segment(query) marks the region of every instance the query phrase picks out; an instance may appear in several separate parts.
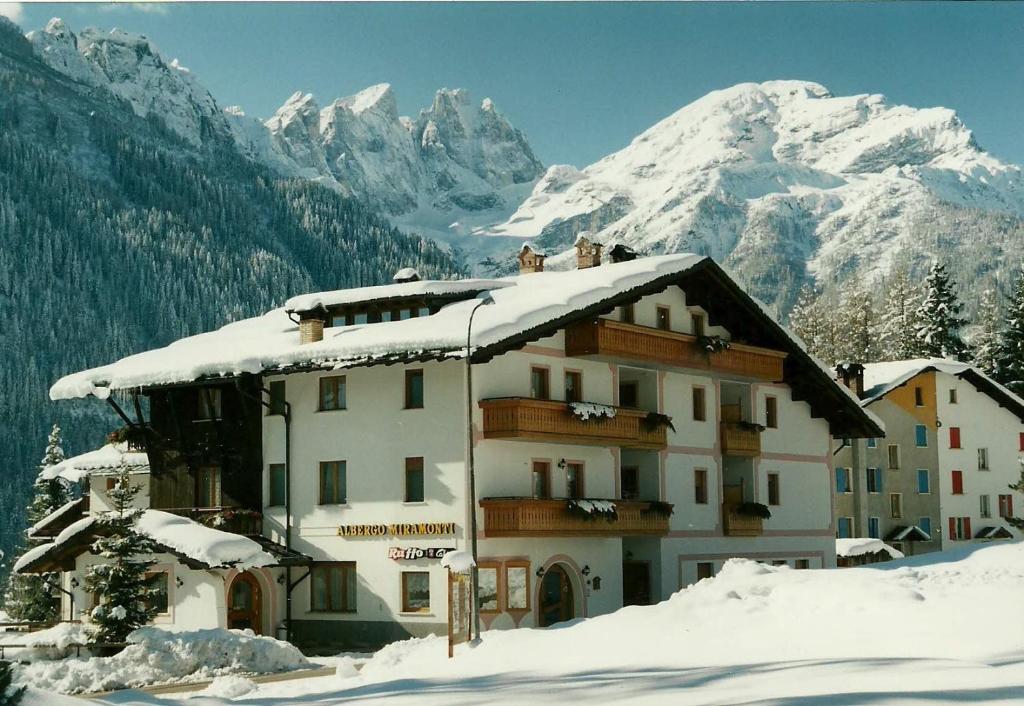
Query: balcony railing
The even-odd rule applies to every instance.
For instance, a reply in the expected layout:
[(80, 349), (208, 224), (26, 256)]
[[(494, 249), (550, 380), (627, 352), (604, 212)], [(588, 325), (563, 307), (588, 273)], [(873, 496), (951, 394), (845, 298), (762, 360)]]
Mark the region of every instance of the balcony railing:
[(571, 325), (566, 331), (566, 355), (574, 357), (590, 355), (653, 362), (678, 367), (716, 371), (737, 376), (780, 382), (783, 378), (783, 362), (787, 354), (783, 352), (739, 343), (730, 343), (728, 349), (711, 352), (702, 347), (695, 336), (603, 319)]
[(210, 508), (154, 508), (189, 518), (199, 523), (222, 531), (249, 536), (258, 536), (262, 534), (262, 513), (237, 507), (214, 507)]
[(628, 536), (664, 536), (669, 530), (669, 517), (673, 506), (666, 503), (621, 500), (589, 501), (607, 508), (609, 504), (614, 507), (614, 518), (595, 512), (588, 517), (584, 511), (570, 509), (570, 499), (506, 498), (485, 498), (479, 502), (484, 511), (484, 532), (486, 537), (586, 536), (597, 537)]
[(738, 505), (733, 503), (725, 503), (722, 508), (723, 531), (726, 536), (738, 536), (742, 537), (759, 536), (763, 533), (763, 521), (761, 517), (737, 513)]
[(761, 455), (761, 432), (757, 425), (740, 422), (723, 421), (720, 426), (721, 451), (722, 455), (757, 457)]
[(490, 439), (507, 439), (646, 449), (661, 449), (667, 445), (666, 426), (643, 411), (624, 408), (607, 408), (614, 410), (614, 416), (594, 415), (584, 420), (571, 412), (568, 403), (528, 398), (499, 398), (479, 401), (483, 411), (484, 437)]

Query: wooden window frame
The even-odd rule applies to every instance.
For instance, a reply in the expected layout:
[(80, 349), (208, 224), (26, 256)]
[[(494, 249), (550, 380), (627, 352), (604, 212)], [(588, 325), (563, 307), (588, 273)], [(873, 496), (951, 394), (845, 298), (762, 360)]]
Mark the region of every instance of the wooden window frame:
[[(580, 460), (566, 460), (565, 472), (566, 476), (566, 497), (570, 499), (582, 499), (586, 497), (586, 480), (585, 462)], [(572, 496), (569, 480), (569, 475), (570, 467), (576, 467), (578, 470), (578, 480), (579, 492), (578, 496)]]
[[(551, 485), (551, 470), (552, 464), (550, 459), (531, 459), (530, 468), (530, 497), (537, 499), (548, 499), (552, 498)], [(544, 475), (545, 495), (536, 495), (535, 490), (534, 479), (538, 466), (543, 466), (545, 471)]]
[(145, 572), (144, 577), (147, 583), (153, 579), (161, 575), (165, 577), (166, 585), (166, 598), (167, 602), (166, 609), (162, 611), (158, 611), (155, 616), (170, 616), (173, 603), (171, 599), (171, 571), (168, 569), (152, 569)]
[(1014, 516), (1013, 505), (1013, 497), (1012, 492), (1008, 494), (998, 494), (997, 501), (998, 508), (997, 510), (998, 514), (1001, 519), (1006, 519)]
[[(349, 561), (334, 561), (330, 562), (314, 562), (310, 569), (310, 594), (309, 613), (341, 613), (352, 614), (357, 612), (358, 602), (358, 585), (357, 562)], [(330, 575), (328, 577), (326, 597), (329, 605), (324, 608), (315, 608), (315, 586), (313, 572), (319, 570), (341, 569), (342, 573), (342, 607), (336, 607), (331, 604)], [(352, 580), (355, 584), (354, 598), (356, 605), (348, 606), (348, 596), (347, 585), (350, 573)]]
[[(332, 375), (319, 378), (318, 387), (318, 400), (317, 411), (319, 412), (347, 410), (347, 375)], [(325, 407), (324, 404), (325, 397), (324, 393), (325, 387), (332, 387), (335, 402), (335, 406), (331, 407)], [(343, 392), (339, 396), (339, 391)]]
[[(903, 493), (889, 493), (889, 503), (890, 517), (893, 519), (902, 519), (904, 514)], [(898, 514), (893, 511), (897, 504), (899, 512)]]
[[(268, 466), (268, 503), (267, 507), (284, 507), (287, 503), (287, 464), (283, 463), (270, 463)], [(274, 478), (275, 470), (285, 474), (284, 496), (280, 502), (274, 502), (274, 486), (275, 488)]]
[(632, 303), (622, 305), (619, 309), (619, 319), (620, 323), (635, 324), (635, 305)]
[(706, 335), (706, 317), (704, 313), (690, 311), (691, 323), (691, 333), (698, 338)]
[[(430, 614), (432, 609), (432, 604), (430, 580), (430, 572), (425, 570), (414, 570), (403, 570), (401, 573), (401, 603), (402, 613), (407, 614)], [(427, 577), (427, 606), (424, 608), (412, 608), (409, 603), (408, 580), (415, 575), (422, 575)]]
[[(513, 614), (527, 614), (533, 609), (532, 596), (532, 588), (531, 565), (529, 561), (523, 560), (511, 560), (504, 563), (501, 575), (503, 585), (501, 595), (505, 612)], [(522, 608), (518, 607), (514, 608), (509, 605), (509, 591), (508, 570), (511, 568), (524, 569), (524, 573), (526, 581), (525, 588), (525, 592), (526, 606)]]
[(986, 493), (987, 494), (979, 494), (979, 517), (983, 519), (988, 519), (992, 517), (991, 510), (991, 500), (990, 495)]
[(694, 385), (692, 388), (691, 400), (692, 410), (692, 417), (693, 421), (703, 422), (707, 421), (707, 400), (706, 387), (702, 385)]
[(958, 392), (956, 388), (949, 388), (949, 404), (953, 405), (958, 403)]
[[(195, 482), (196, 498), (196, 506), (202, 508), (217, 508), (223, 506), (223, 470), (221, 466), (214, 464), (203, 464), (197, 468)], [(202, 499), (201, 490), (206, 484), (210, 502), (202, 505), (199, 501)], [(209, 482), (204, 482), (204, 473), (211, 469), (215, 469), (216, 472), (211, 474)]]
[[(530, 366), (529, 390), (531, 399), (546, 400), (551, 400), (551, 387), (550, 383), (551, 371), (550, 366), (540, 365), (535, 364)], [(538, 379), (542, 382), (543, 386), (542, 394), (535, 394), (534, 385), (535, 374), (539, 374)]]
[(479, 611), (481, 615), (496, 615), (503, 612), (503, 592), (502, 577), (503, 573), (501, 563), (494, 561), (480, 561), (478, 564), (478, 572), (489, 570), (495, 571), (495, 609), (485, 609), (481, 604)]
[(771, 395), (765, 396), (765, 411), (766, 427), (772, 429), (778, 429), (778, 400), (777, 396)]
[[(781, 506), (781, 474), (778, 472), (768, 472), (766, 480), (767, 500), (768, 500), (767, 504), (770, 506)], [(774, 477), (775, 497), (773, 502), (772, 495), (773, 479)]]
[(197, 391), (197, 399), (195, 420), (201, 422), (223, 420), (223, 394), (220, 388), (205, 386), (200, 386)]
[[(404, 409), (408, 410), (417, 409), (423, 409), (425, 406), (425, 376), (423, 367), (404, 371)], [(418, 404), (414, 404), (413, 393), (414, 388), (413, 383), (414, 379), (419, 379), (420, 383), (420, 399)]]
[[(566, 369), (564, 372), (564, 396), (566, 402), (582, 402), (584, 398), (583, 393), (583, 371), (576, 369)], [(570, 399), (569, 390), (569, 383), (570, 379), (575, 379), (575, 399)]]
[(916, 407), (924, 407), (925, 405), (923, 390), (923, 388), (919, 386), (914, 386), (914, 399)]
[[(671, 307), (666, 305), (656, 305), (655, 328), (664, 331), (671, 331)], [(665, 325), (661, 325), (663, 321)]]
[[(698, 505), (705, 505), (709, 504), (709, 500), (708, 473), (707, 469), (701, 468), (694, 468), (694, 503)], [(703, 479), (702, 483), (698, 482), (699, 477)], [(700, 490), (703, 490), (703, 500), (701, 496)]]
[[(899, 470), (901, 466), (900, 449), (899, 444), (887, 444), (887, 468), (890, 470)], [(895, 450), (895, 464), (892, 463), (893, 457), (893, 450)]]
[[(318, 505), (322, 506), (335, 505), (348, 505), (347, 488), (347, 460), (337, 459), (338, 460), (320, 461), (318, 467), (319, 471), (318, 480), (319, 486)], [(330, 464), (336, 464), (334, 483), (336, 498), (329, 502), (325, 501), (325, 489), (324, 476), (326, 468)], [(340, 500), (336, 497), (339, 489), (340, 469), (345, 468), (345, 484), (344, 491)]]
[[(423, 457), (405, 457), (404, 480), (404, 503), (413, 503), (418, 504), (426, 502), (426, 484), (425, 463)], [(420, 488), (422, 497), (418, 500), (410, 499), (410, 486), (409, 482), (410, 474), (418, 471), (420, 475)], [(418, 468), (416, 467), (418, 462)]]
[(987, 447), (980, 447), (977, 449), (978, 459), (978, 470), (986, 472), (991, 470), (989, 462), (988, 449)]
[(880, 468), (870, 466), (866, 468), (866, 492), (871, 495), (881, 494), (883, 491), (884, 478)]

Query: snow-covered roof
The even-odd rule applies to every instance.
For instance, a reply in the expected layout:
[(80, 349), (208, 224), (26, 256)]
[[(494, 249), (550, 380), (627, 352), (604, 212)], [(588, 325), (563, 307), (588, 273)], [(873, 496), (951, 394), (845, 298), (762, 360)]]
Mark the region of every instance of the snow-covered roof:
[(1003, 526), (985, 526), (975, 536), (976, 539), (1012, 539), (1014, 536), (1012, 532)]
[(59, 526), (62, 520), (68, 519), (77, 512), (83, 511), (86, 506), (86, 498), (82, 497), (70, 501), (58, 508), (41, 519), (29, 528), (26, 535), (30, 538), (39, 536), (52, 526), (57, 525)]
[[(392, 284), (305, 294), (292, 297), (286, 301), (284, 309), (288, 312), (298, 312), (311, 311), (324, 307), (388, 301), (426, 296), (448, 296), (469, 295), (478, 292), (512, 286), (516, 283), (507, 280), (487, 279), (463, 279), (461, 280), (422, 280), (398, 282)], [(412, 268), (406, 268), (395, 274), (396, 279), (407, 279), (417, 272)]]
[(127, 442), (108, 444), (98, 449), (78, 455), (46, 468), (38, 476), (45, 480), (53, 480), (59, 478), (75, 483), (94, 473), (119, 471), (125, 465), (131, 473), (149, 473), (149, 463), (147, 453), (129, 450)]
[(844, 538), (840, 539), (836, 539), (836, 554), (840, 557), (852, 557), (881, 552), (887, 552), (891, 558), (895, 559), (904, 558), (903, 553), (895, 549), (879, 539), (869, 538)]
[(887, 539), (890, 541), (931, 541), (931, 535), (920, 527), (916, 525), (911, 525), (897, 528), (888, 535)]

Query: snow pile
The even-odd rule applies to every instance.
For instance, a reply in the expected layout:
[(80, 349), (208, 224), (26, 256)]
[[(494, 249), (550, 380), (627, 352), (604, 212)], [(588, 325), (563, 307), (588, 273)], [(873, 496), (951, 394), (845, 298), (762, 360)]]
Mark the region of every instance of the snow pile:
[(616, 516), (616, 505), (613, 501), (605, 500), (571, 499), (568, 502), (570, 507), (590, 515), (612, 516)]
[(595, 418), (605, 417), (612, 420), (616, 415), (616, 408), (609, 405), (585, 402), (575, 402), (569, 404), (569, 409), (572, 414), (585, 422), (592, 417)]
[[(66, 694), (83, 693), (137, 687), (153, 684), (203, 680), (230, 674), (250, 674), (288, 671), (312, 666), (298, 650), (288, 643), (242, 631), (216, 629), (175, 632), (147, 626), (129, 635), (130, 645), (121, 652), (111, 657), (70, 658), (50, 661), (35, 661), (16, 667), (15, 679), (17, 683)], [(238, 688), (238, 682), (224, 683), (223, 688)]]
[(232, 566), (242, 570), (255, 567), (268, 566), (277, 563), (277, 559), (250, 538), (209, 527), (184, 517), (157, 510), (146, 510), (139, 519), (138, 529), (161, 545), (193, 559), (204, 563), (211, 567), (225, 567)]
[(197, 694), (197, 696), (208, 697), (220, 697), (226, 699), (234, 699), (244, 695), (248, 694), (257, 689), (257, 684), (250, 679), (237, 675), (216, 676), (209, 686)]
[(445, 554), (441, 560), (441, 566), (448, 568), (452, 573), (465, 573), (471, 570), (476, 564), (471, 553), (463, 550), (457, 550)]
[(25, 645), (25, 648), (6, 648), (4, 652), (8, 658), (15, 658), (20, 661), (47, 660), (60, 659), (74, 653), (70, 646), (85, 644), (89, 636), (86, 628), (81, 623), (61, 623), (50, 628), (29, 633), (21, 632), (0, 632), (0, 645)]
[(852, 557), (881, 552), (887, 552), (891, 558), (896, 559), (904, 558), (904, 554), (879, 539), (869, 538), (843, 538), (836, 540), (836, 550), (837, 556), (844, 557)]

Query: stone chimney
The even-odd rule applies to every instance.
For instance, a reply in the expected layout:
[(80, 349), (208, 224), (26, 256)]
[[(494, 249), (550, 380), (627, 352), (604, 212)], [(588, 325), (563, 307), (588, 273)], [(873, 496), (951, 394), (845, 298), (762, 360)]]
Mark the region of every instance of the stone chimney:
[(585, 234), (580, 234), (575, 241), (575, 245), (577, 257), (577, 269), (585, 269), (600, 266), (603, 245), (599, 243), (591, 241)]
[(518, 254), (519, 270), (520, 274), (525, 274), (544, 271), (544, 263), (546, 256), (543, 252), (534, 250), (530, 243), (525, 243), (522, 247)]
[(835, 369), (837, 374), (837, 381), (840, 382), (854, 393), (858, 399), (864, 398), (864, 365), (857, 363), (844, 362), (838, 364)]
[(620, 243), (613, 246), (609, 251), (609, 255), (613, 263), (625, 262), (634, 260), (638, 258), (638, 254), (636, 251), (629, 247)]
[(300, 319), (299, 326), (300, 344), (305, 344), (317, 342), (323, 340), (324, 320), (320, 318), (312, 317)]

